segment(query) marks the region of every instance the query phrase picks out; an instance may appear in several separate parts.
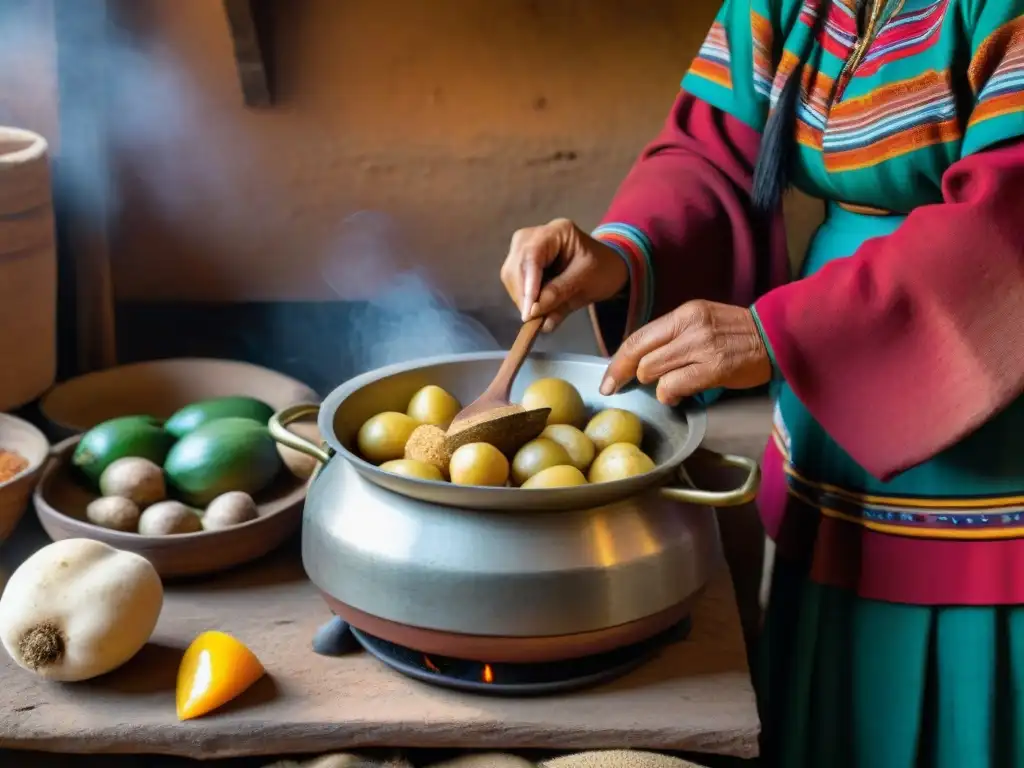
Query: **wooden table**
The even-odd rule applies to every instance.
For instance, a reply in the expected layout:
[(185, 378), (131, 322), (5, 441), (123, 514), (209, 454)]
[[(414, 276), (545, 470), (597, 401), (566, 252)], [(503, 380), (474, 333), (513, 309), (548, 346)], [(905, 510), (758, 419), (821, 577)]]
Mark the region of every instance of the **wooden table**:
[[(693, 632), (687, 641), (665, 648), (658, 658), (615, 683), (571, 694), (538, 699), (487, 698), (456, 693), (410, 681), (362, 653), (339, 659), (321, 658), (310, 651), (310, 638), (329, 614), (302, 571), (295, 541), (284, 549), (262, 561), (212, 579), (167, 587), (165, 607), (151, 643), (126, 666), (99, 680), (71, 685), (48, 684), (17, 668), (5, 655), (0, 667), (0, 747), (70, 753), (144, 753), (204, 757), (324, 752), (373, 746), (561, 750), (620, 747), (700, 752), (745, 757), (756, 756), (759, 725), (731, 578), (724, 566), (695, 610)], [(229, 631), (250, 644), (271, 674), (219, 714), (181, 724), (174, 716), (174, 678), (181, 653), (191, 638), (210, 627)], [(726, 450), (753, 430), (766, 431), (764, 406), (721, 406), (711, 417), (716, 447)], [(10, 570), (47, 540), (31, 514), (0, 550), (0, 567)]]

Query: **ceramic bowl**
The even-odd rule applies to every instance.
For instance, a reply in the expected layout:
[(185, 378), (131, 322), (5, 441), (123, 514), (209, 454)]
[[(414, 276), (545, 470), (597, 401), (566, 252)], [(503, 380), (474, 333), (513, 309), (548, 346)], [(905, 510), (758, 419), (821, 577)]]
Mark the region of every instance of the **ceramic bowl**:
[(166, 418), (180, 408), (193, 402), (215, 397), (237, 395), (251, 396), (265, 402), (275, 410), (297, 403), (319, 401), (319, 397), (305, 384), (283, 374), (245, 362), (202, 358), (179, 358), (129, 364), (87, 374), (64, 382), (51, 389), (40, 401), (40, 411), (48, 423), (47, 429), (58, 440), (83, 432), (104, 421), (120, 416), (140, 414)]
[(147, 558), (163, 578), (206, 575), (243, 564), (272, 552), (300, 527), (306, 483), (283, 469), (271, 487), (255, 497), (260, 515), (254, 520), (223, 530), (164, 536), (148, 536), (106, 529), (88, 522), (85, 515), (86, 506), (97, 496), (83, 485), (74, 474), (70, 460), (80, 437), (71, 437), (54, 448), (54, 460), (48, 463), (33, 496), (36, 513), (46, 533), (55, 541), (70, 538), (89, 538), (101, 541), (119, 549), (134, 552)]
[(18, 453), (28, 461), (27, 467), (18, 474), (5, 482), (0, 482), (0, 541), (5, 540), (17, 525), (29, 504), (33, 493), (49, 453), (49, 443), (41, 431), (23, 419), (7, 414), (0, 413), (0, 450), (9, 450)]

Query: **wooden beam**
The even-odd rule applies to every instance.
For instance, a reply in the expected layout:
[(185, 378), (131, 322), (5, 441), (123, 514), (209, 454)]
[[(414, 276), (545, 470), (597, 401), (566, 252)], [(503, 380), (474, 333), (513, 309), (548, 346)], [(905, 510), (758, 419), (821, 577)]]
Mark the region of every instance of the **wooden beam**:
[(75, 354), (64, 362), (62, 374), (73, 375), (116, 365), (115, 302), (110, 253), (109, 227), (114, 214), (112, 203), (113, 183), (109, 139), (107, 88), (111, 77), (108, 59), (112, 21), (109, 0), (69, 3), (58, 0), (53, 4), (59, 92), (60, 146), (54, 158), (54, 192), (59, 244), (59, 335), (65, 347), (74, 344)]
[(271, 53), (272, 43), (270, 32), (271, 18), (265, 0), (222, 0), (232, 39), (237, 71), (245, 104), (249, 107), (270, 107), (274, 102)]

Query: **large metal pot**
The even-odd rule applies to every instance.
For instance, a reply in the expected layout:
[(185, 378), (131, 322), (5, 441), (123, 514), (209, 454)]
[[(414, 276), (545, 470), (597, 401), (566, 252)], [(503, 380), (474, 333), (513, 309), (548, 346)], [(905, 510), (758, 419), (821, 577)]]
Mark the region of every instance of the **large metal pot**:
[[(744, 484), (730, 492), (705, 491), (680, 486), (682, 462), (698, 448), (706, 427), (706, 412), (694, 405), (678, 411), (660, 404), (649, 390), (638, 388), (607, 398), (597, 392), (607, 361), (580, 355), (535, 355), (526, 362), (511, 396), (516, 400), (531, 380), (552, 375), (573, 382), (593, 411), (616, 406), (636, 413), (645, 422), (646, 450), (658, 464), (654, 472), (619, 482), (565, 489), (473, 488), (400, 477), (380, 470), (352, 452), (357, 431), (366, 418), (386, 410), (403, 411), (412, 394), (426, 384), (437, 384), (468, 403), (485, 388), (501, 363), (504, 352), (452, 356), (393, 366), (355, 378), (333, 391), (320, 406), (294, 406), (275, 415), (270, 426), (275, 439), (324, 463), (310, 486), (304, 513), (303, 558), (306, 571), (337, 613), (371, 634), (426, 652), (493, 661), (532, 661), (597, 653), (658, 633), (687, 614), (689, 602), (720, 560), (717, 524), (712, 507), (740, 505), (753, 498), (760, 478), (756, 462), (742, 457), (718, 456), (722, 462), (745, 470)], [(286, 429), (287, 423), (316, 413), (325, 446), (314, 446)]]

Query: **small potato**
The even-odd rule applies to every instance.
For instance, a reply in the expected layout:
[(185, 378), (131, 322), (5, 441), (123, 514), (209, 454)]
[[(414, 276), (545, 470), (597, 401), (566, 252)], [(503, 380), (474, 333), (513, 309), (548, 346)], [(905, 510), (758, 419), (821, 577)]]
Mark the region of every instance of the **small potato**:
[(436, 385), (427, 385), (416, 392), (411, 399), (406, 410), (407, 415), (421, 424), (430, 424), (446, 429), (461, 409), (459, 401), (447, 391)]
[(643, 437), (643, 424), (637, 416), (625, 410), (612, 408), (601, 411), (590, 420), (584, 431), (585, 435), (592, 441), (599, 453), (610, 445), (617, 443), (629, 443), (637, 446), (641, 445)]
[(128, 499), (142, 509), (152, 504), (166, 499), (166, 488), (162, 468), (148, 459), (135, 457), (125, 457), (116, 460), (106, 467), (99, 479), (99, 489), (103, 497), (119, 497)]
[(577, 467), (570, 465), (560, 465), (549, 467), (535, 474), (522, 484), (522, 489), (535, 489), (569, 487), (584, 485), (588, 483), (582, 472)]
[(594, 443), (581, 430), (574, 426), (566, 424), (551, 424), (545, 428), (540, 437), (554, 441), (563, 447), (569, 456), (571, 464), (583, 473), (588, 469), (596, 454), (596, 449)]
[(357, 436), (358, 451), (366, 460), (379, 465), (385, 462), (403, 457), (406, 443), (418, 425), (416, 421), (405, 414), (396, 412), (383, 412), (370, 418), (361, 426)]
[(516, 485), (521, 485), (532, 476), (545, 469), (560, 465), (572, 464), (571, 459), (567, 451), (555, 441), (544, 438), (538, 438), (528, 442), (519, 449), (514, 456), (511, 469), (513, 481)]
[(138, 505), (130, 499), (114, 496), (105, 496), (94, 500), (87, 505), (86, 512), (86, 517), (89, 522), (108, 529), (126, 532), (137, 532), (140, 518), (140, 511)]
[(586, 406), (581, 396), (574, 386), (565, 380), (554, 378), (545, 378), (532, 382), (525, 391), (521, 403), (528, 411), (546, 407), (552, 409), (547, 420), (547, 424), (568, 424), (581, 427), (586, 420)]
[(398, 459), (383, 463), (380, 467), (381, 469), (395, 474), (418, 479), (441, 481), (444, 479), (441, 470), (432, 464), (413, 459)]
[(198, 532), (202, 530), (201, 515), (195, 510), (177, 501), (163, 501), (149, 507), (142, 514), (139, 520), (138, 531), (141, 535), (154, 536), (172, 535)]
[(589, 482), (594, 483), (612, 482), (655, 470), (655, 465), (652, 459), (645, 454), (637, 447), (629, 443), (617, 443), (609, 446), (599, 453), (590, 468), (588, 475)]
[(470, 443), (460, 447), (453, 453), (449, 467), (449, 472), (452, 484), (472, 486), (504, 486), (509, 478), (509, 461), (496, 447), (486, 443)]
[(229, 528), (258, 518), (258, 508), (250, 495), (239, 491), (233, 491), (222, 494), (210, 502), (201, 517), (201, 524), (203, 529), (208, 531)]

